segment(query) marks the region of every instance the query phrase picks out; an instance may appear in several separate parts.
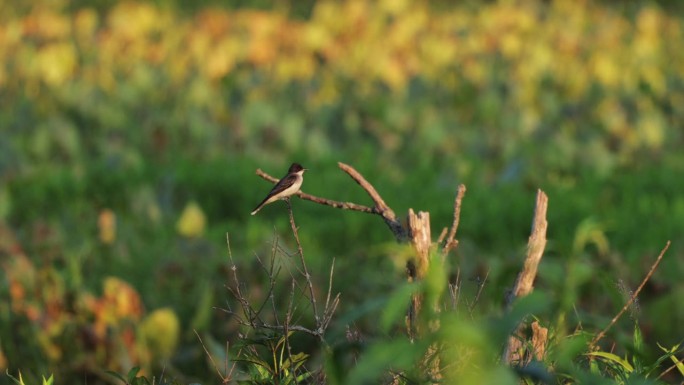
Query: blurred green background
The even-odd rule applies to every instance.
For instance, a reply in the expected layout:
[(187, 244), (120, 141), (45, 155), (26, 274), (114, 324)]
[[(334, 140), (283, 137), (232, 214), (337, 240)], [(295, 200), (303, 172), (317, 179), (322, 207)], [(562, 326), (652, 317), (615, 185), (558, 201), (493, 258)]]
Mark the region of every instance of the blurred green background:
[[(466, 184), (455, 263), (461, 267), (467, 293), (488, 273), (481, 308), (498, 309), (520, 266), (530, 226), (536, 188), (549, 194), (549, 242), (536, 287), (554, 296), (559, 327), (600, 330), (623, 305), (621, 283), (634, 290), (667, 240), (674, 243), (640, 298), (639, 316), (648, 345), (672, 345), (684, 338), (684, 247), (684, 26), (680, 7), (666, 2), (512, 1), (278, 1), (203, 2), (151, 1), (0, 1), (0, 258), (3, 268), (0, 310), (0, 369), (36, 375), (54, 373), (62, 378), (103, 378), (103, 370), (127, 371), (134, 364), (152, 371), (161, 361), (191, 379), (215, 378), (193, 330), (221, 346), (236, 335), (236, 325), (218, 309), (229, 299), (226, 232), (237, 264), (258, 272), (253, 254), (268, 255), (274, 235), (287, 247), (294, 248), (284, 203), (272, 204), (252, 218), (249, 213), (271, 186), (254, 174), (258, 167), (279, 178), (294, 160), (309, 168), (303, 191), (326, 198), (371, 204), (364, 192), (336, 167), (339, 160), (359, 169), (402, 218), (409, 208), (430, 211), (434, 236), (451, 223), (456, 186)], [(334, 209), (295, 199), (293, 204), (305, 253), (324, 288), (332, 258), (336, 259), (334, 289), (342, 293), (341, 313), (403, 281), (403, 263), (392, 256), (393, 237), (378, 217)], [(373, 332), (372, 320), (358, 327)], [(620, 323), (611, 338), (621, 339)]]

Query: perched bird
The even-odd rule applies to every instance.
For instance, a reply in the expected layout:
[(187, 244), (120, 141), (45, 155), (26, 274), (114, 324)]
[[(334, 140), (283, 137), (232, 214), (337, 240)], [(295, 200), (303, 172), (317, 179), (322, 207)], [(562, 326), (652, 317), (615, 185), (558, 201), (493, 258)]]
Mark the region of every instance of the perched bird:
[(303, 173), (307, 170), (297, 163), (293, 163), (290, 167), (287, 174), (281, 179), (277, 183), (265, 198), (251, 213), (251, 215), (255, 215), (262, 207), (277, 200), (286, 198), (294, 194), (299, 191), (303, 182)]

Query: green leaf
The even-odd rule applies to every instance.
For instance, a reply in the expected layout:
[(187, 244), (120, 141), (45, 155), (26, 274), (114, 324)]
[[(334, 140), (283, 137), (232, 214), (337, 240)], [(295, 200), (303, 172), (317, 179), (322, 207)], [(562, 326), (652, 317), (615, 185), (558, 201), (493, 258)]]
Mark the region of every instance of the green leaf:
[(420, 286), (419, 284), (411, 283), (406, 283), (394, 290), (394, 291), (387, 301), (380, 318), (380, 331), (387, 333), (396, 322), (401, 321), (406, 314), (412, 296), (419, 290)]
[(597, 352), (591, 352), (586, 354), (594, 357), (599, 357), (604, 359), (610, 362), (618, 364), (624, 368), (628, 373), (632, 373), (634, 370), (633, 366), (626, 360), (612, 353), (604, 352), (601, 351)]
[(345, 383), (355, 384), (377, 383), (378, 379), (391, 367), (394, 370), (401, 370), (410, 368), (424, 353), (425, 350), (418, 344), (414, 344), (403, 338), (375, 343), (367, 349), (358, 360), (358, 364), (352, 369)]
[(578, 333), (567, 337), (560, 340), (555, 350), (554, 357), (559, 363), (561, 365), (570, 367), (577, 357), (583, 355), (586, 350), (587, 345), (591, 339), (589, 335), (584, 333)]
[(19, 371), (19, 379), (16, 378), (9, 374), (9, 370), (7, 369), (5, 374), (15, 382), (15, 384), (22, 385), (24, 385), (23, 379), (22, 378), (21, 371)]
[(644, 345), (643, 336), (640, 329), (638, 321), (634, 323), (634, 334), (633, 339), (635, 354), (633, 358), (634, 367), (638, 373), (642, 373), (644, 366), (640, 357), (644, 351)]
[(140, 370), (140, 368), (138, 367), (134, 367), (130, 369), (127, 375), (128, 381), (127, 383), (133, 383), (133, 382), (137, 375)]
[(443, 263), (439, 263), (439, 256), (431, 255), (430, 257), (432, 261), (424, 279), (425, 284), (424, 291), (425, 289), (426, 310), (433, 310), (443, 292), (447, 286), (447, 272)]
[(679, 349), (680, 344), (678, 344), (674, 346), (670, 349), (669, 350), (658, 344), (659, 348), (665, 352), (669, 354), (668, 355), (675, 365), (682, 376), (684, 376), (684, 363), (683, 363), (677, 358), (675, 354)]
[(128, 384), (129, 382), (120, 374), (116, 372), (107, 370), (104, 372), (115, 377), (122, 381), (123, 383)]
[(515, 300), (510, 311), (494, 321), (492, 328), (492, 339), (498, 344), (503, 344), (515, 328), (527, 317), (531, 315), (537, 316), (545, 312), (549, 309), (551, 302), (547, 295), (536, 291), (524, 297)]

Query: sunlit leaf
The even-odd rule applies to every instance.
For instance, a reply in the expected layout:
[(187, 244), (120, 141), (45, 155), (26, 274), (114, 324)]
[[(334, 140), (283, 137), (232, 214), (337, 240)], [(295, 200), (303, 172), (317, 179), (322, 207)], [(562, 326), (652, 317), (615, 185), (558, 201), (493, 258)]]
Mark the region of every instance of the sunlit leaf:
[(607, 352), (599, 351), (597, 352), (591, 352), (587, 353), (588, 356), (599, 357), (605, 359), (606, 361), (618, 364), (622, 367), (629, 373), (634, 371), (634, 367), (631, 365), (627, 359), (624, 359), (615, 354)]
[(204, 233), (206, 225), (206, 218), (204, 213), (198, 204), (194, 201), (188, 203), (185, 207), (176, 225), (178, 233), (186, 237), (192, 238), (201, 236)]

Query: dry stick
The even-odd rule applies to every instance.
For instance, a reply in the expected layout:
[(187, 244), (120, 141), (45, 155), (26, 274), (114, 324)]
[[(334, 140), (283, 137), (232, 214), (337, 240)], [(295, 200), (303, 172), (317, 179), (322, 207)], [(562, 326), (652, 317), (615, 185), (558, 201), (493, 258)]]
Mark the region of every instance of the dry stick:
[(622, 315), (633, 303), (636, 299), (638, 295), (655, 271), (669, 247), (671, 242), (668, 240), (665, 246), (660, 253), (655, 262), (654, 262), (646, 276), (644, 278), (639, 286), (631, 296), (630, 298), (620, 311), (602, 331), (590, 342), (589, 346), (589, 350), (592, 350), (598, 342), (598, 341), (602, 339), (608, 331), (618, 320)]
[(439, 235), (436, 243), (439, 245), (443, 244), (448, 232), (448, 228), (446, 227), (444, 227), (440, 233), (440, 235)]
[(510, 307), (515, 299), (528, 295), (532, 290), (538, 267), (543, 254), (546, 243), (546, 233), (548, 224), (546, 218), (548, 203), (548, 198), (542, 190), (538, 190), (537, 193), (535, 209), (531, 232), (528, 242), (527, 249), (527, 256), (523, 268), (519, 274), (513, 289), (506, 301), (506, 307), (510, 309)]
[(352, 167), (339, 161), (337, 166), (345, 172), (367, 192), (375, 204), (373, 212), (381, 215), (386, 223), (394, 234), (398, 241), (402, 242), (406, 240), (408, 235), (405, 229), (397, 218), (393, 210), (387, 205), (379, 194), (371, 184), (357, 171)]
[(457, 195), (455, 199), (454, 206), (454, 216), (452, 225), (448, 236), (442, 250), (443, 255), (449, 254), (447, 253), (458, 245), (458, 241), (454, 239), (457, 231), (460, 220), (460, 215), (462, 200), (466, 191), (466, 188), (464, 184), (460, 184), (458, 187)]
[[(528, 295), (532, 290), (539, 263), (543, 254), (546, 242), (546, 233), (548, 224), (546, 219), (546, 215), (548, 206), (548, 198), (544, 192), (539, 189), (537, 193), (534, 216), (532, 224), (531, 234), (528, 240), (527, 253), (523, 268), (519, 274), (513, 289), (505, 300), (505, 308), (509, 311), (515, 299)], [(509, 337), (502, 356), (504, 362), (510, 365), (516, 352), (522, 347), (522, 343), (520, 339), (516, 337), (519, 333), (521, 327), (517, 327), (515, 332)]]
[(314, 314), (315, 322), (317, 331), (320, 331), (320, 320), (317, 308), (316, 300), (310, 274), (309, 273), (303, 254), (303, 250), (298, 236), (298, 231), (297, 227), (295, 223), (292, 209), (290, 199), (286, 197), (285, 201), (287, 203), (291, 227), (297, 244), (297, 245), (301, 263), (304, 271), (304, 276), (307, 283), (310, 295), (310, 300), (312, 305), (312, 309)]

